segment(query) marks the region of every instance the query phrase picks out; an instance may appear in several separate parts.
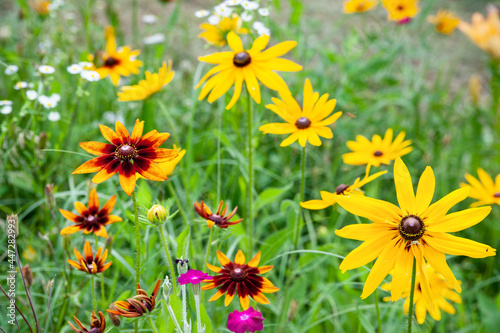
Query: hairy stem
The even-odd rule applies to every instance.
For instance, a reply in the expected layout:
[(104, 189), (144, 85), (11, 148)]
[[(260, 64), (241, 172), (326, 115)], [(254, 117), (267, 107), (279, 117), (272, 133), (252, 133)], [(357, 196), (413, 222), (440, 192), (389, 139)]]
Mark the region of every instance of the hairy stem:
[(411, 283), (410, 300), (408, 316), (408, 331), (406, 332), (411, 333), (412, 331), (413, 311), (413, 307), (414, 294), (416, 281), (416, 260), (414, 257), (413, 259), (412, 278)]
[(171, 278), (174, 291), (175, 294), (177, 294), (177, 285), (175, 273), (171, 255), (170, 254), (163, 227), (163, 224), (158, 227), (160, 234), (162, 243), (165, 250), (165, 253), (167, 257), (171, 274), (170, 278)]

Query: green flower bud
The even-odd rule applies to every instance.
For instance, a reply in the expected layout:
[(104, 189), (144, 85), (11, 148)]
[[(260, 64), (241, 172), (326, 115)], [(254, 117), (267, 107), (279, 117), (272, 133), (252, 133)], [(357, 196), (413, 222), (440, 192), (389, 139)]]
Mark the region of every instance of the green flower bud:
[(167, 218), (167, 209), (162, 206), (157, 204), (151, 207), (147, 214), (149, 221), (156, 224), (158, 223), (165, 222)]

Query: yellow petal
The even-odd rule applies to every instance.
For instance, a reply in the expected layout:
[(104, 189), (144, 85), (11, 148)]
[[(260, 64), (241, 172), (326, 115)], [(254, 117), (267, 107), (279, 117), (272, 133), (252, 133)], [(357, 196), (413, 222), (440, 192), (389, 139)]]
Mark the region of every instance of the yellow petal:
[(234, 263), (242, 265), (246, 264), (245, 263), (245, 257), (242, 251), (240, 250), (238, 250), (237, 254), (236, 254)]
[(338, 196), (337, 203), (352, 214), (364, 217), (374, 222), (383, 223), (399, 223), (401, 210), (396, 206), (388, 202), (376, 199), (365, 197), (364, 196), (350, 195), (349, 197), (343, 196)]
[(492, 211), (490, 206), (485, 207), (475, 208), (468, 209), (450, 214), (449, 214), (442, 218), (431, 224), (427, 228), (428, 231), (443, 232), (457, 232), (463, 230), (472, 226), (482, 221)]
[(482, 258), (495, 255), (496, 250), (490, 246), (464, 238), (458, 237), (444, 233), (436, 232), (429, 232), (431, 231), (425, 233), (431, 237), (425, 237), (425, 241), (436, 250), (445, 253), (455, 255), (462, 255), (474, 258)]
[(429, 218), (426, 222), (426, 226), (430, 226), (434, 221), (438, 221), (445, 216), (449, 209), (459, 202), (464, 200), (468, 195), (470, 190), (467, 188), (461, 188), (450, 193), (444, 197), (427, 208), (420, 216), (423, 218)]
[(401, 158), (397, 158), (394, 165), (394, 180), (396, 188), (398, 202), (401, 209), (405, 215), (412, 214), (417, 214), (415, 202), (415, 197), (410, 173)]
[[(457, 292), (461, 292), (461, 287), (448, 265), (446, 261), (446, 257), (444, 253), (436, 250), (431, 245), (425, 245), (424, 248), (424, 256), (427, 261), (432, 267), (435, 271), (439, 273), (449, 282), (453, 285), (453, 287)], [(428, 238), (424, 238), (425, 241)]]
[(417, 189), (416, 200), (416, 210), (417, 216), (425, 211), (431, 203), (433, 198), (435, 187), (435, 177), (432, 168), (428, 166), (424, 171), (419, 181)]

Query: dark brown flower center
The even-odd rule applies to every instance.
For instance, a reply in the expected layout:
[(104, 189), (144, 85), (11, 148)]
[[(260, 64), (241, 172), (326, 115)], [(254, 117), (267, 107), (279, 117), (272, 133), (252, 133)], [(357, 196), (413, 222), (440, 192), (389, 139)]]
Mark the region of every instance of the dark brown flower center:
[(90, 215), (86, 217), (86, 221), (90, 224), (93, 224), (97, 222), (97, 217), (93, 215)]
[(379, 157), (383, 155), (383, 152), (379, 150), (375, 151), (373, 155), (377, 157)]
[(237, 67), (244, 67), (251, 63), (251, 58), (248, 52), (244, 51), (236, 54), (235, 55), (233, 59), (233, 64)]
[(210, 221), (214, 222), (215, 224), (219, 224), (223, 222), (224, 218), (222, 216), (215, 214), (213, 214), (209, 216)]
[(404, 10), (404, 6), (402, 5), (400, 5), (395, 8), (400, 11)]
[(496, 192), (496, 194), (495, 192), (493, 196), (496, 198), (499, 198), (500, 196), (500, 192)]
[(117, 157), (123, 160), (128, 160), (136, 156), (136, 150), (134, 146), (128, 145), (124, 144), (126, 145), (121, 145), (118, 149), (117, 147), (116, 153)]
[(97, 327), (93, 327), (95, 328), (91, 328), (88, 332), (89, 333), (100, 333), (101, 331), (101, 329)]
[(350, 186), (343, 184), (339, 185), (336, 189), (336, 194), (341, 194)]
[(398, 229), (400, 234), (405, 240), (410, 241), (415, 241), (419, 239), (423, 236), (425, 230), (425, 226), (422, 220), (418, 216), (414, 215), (407, 215), (400, 221)]
[(241, 281), (245, 279), (247, 275), (247, 274), (246, 270), (241, 267), (234, 267), (230, 272), (230, 278), (234, 281)]
[(93, 267), (92, 263), (88, 264), (87, 265), (87, 269), (90, 271), (88, 272), (92, 272)]
[(110, 57), (109, 58), (108, 57), (104, 63), (104, 66), (107, 67), (111, 67), (111, 68), (119, 64), (121, 60)]
[(311, 123), (311, 122), (308, 118), (304, 117), (301, 117), (296, 121), (295, 126), (299, 129), (305, 129), (310, 127)]

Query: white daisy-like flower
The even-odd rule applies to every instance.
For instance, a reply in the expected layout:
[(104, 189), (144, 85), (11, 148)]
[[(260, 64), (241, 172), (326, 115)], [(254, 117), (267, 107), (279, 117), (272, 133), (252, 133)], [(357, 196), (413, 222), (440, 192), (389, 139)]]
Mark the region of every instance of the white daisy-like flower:
[(6, 115), (11, 113), (12, 111), (12, 106), (10, 105), (5, 105), (0, 108), (0, 113)]
[(38, 94), (35, 90), (27, 90), (26, 93), (28, 99), (31, 100), (35, 100), (37, 98)]
[(259, 8), (259, 3), (255, 1), (242, 1), (241, 5), (244, 9), (249, 10), (254, 10), (258, 8)]
[(241, 4), (242, 2), (242, 0), (226, 0), (224, 3), (225, 5), (230, 6), (236, 6)]
[(82, 70), (80, 74), (82, 78), (90, 82), (100, 81), (100, 75), (96, 71), (88, 70)]
[(7, 75), (12, 75), (16, 73), (17, 73), (18, 69), (19, 69), (18, 66), (14, 65), (10, 65), (8, 66), (7, 66), (4, 73)]
[(229, 17), (232, 11), (232, 8), (230, 8), (223, 4), (216, 6), (214, 8), (215, 13), (220, 16), (225, 17)]
[(240, 17), (243, 22), (249, 22), (253, 20), (253, 16), (250, 12), (246, 12), (246, 11), (242, 13)]
[(83, 68), (81, 69), (89, 69), (93, 67), (93, 64), (90, 62), (80, 62), (77, 64), (81, 67)]
[(270, 10), (269, 12), (269, 8), (260, 8), (259, 7), (258, 12), (261, 16), (269, 16)]
[(51, 111), (48, 115), (48, 120), (54, 122), (55, 122), (59, 121), (61, 117), (59, 112), (55, 111)]
[(17, 82), (14, 86), (14, 89), (17, 90), (23, 89), (28, 87), (28, 83), (24, 81), (19, 81), (21, 82)]
[(199, 10), (194, 13), (195, 16), (199, 18), (208, 17), (206, 16), (210, 15), (210, 13), (208, 10), (202, 9), (203, 10)]
[(149, 45), (163, 43), (166, 39), (165, 35), (161, 33), (159, 33), (143, 38), (143, 43), (147, 45)]
[(252, 26), (254, 30), (256, 30), (258, 35), (260, 36), (265, 35), (270, 35), (270, 29), (269, 29), (261, 22), (255, 21)]
[(145, 23), (149, 24), (153, 24), (157, 21), (157, 17), (155, 15), (151, 14), (147, 14), (142, 16), (142, 21)]
[(47, 109), (51, 109), (55, 108), (60, 100), (60, 98), (59, 94), (51, 94), (53, 95), (49, 96), (42, 95), (38, 97), (38, 101)]
[(212, 25), (216, 25), (221, 21), (220, 17), (216, 15), (211, 15), (213, 16), (208, 17), (208, 23), (210, 23)]
[(0, 100), (0, 106), (6, 106), (6, 105), (10, 106), (14, 103), (12, 101), (8, 100)]
[(43, 74), (53, 74), (55, 72), (55, 68), (51, 66), (45, 65), (41, 65), (43, 66), (39, 66), (38, 71)]
[(67, 69), (68, 73), (73, 74), (79, 74), (82, 70), (82, 66), (81, 66), (78, 64), (73, 64), (67, 67)]

